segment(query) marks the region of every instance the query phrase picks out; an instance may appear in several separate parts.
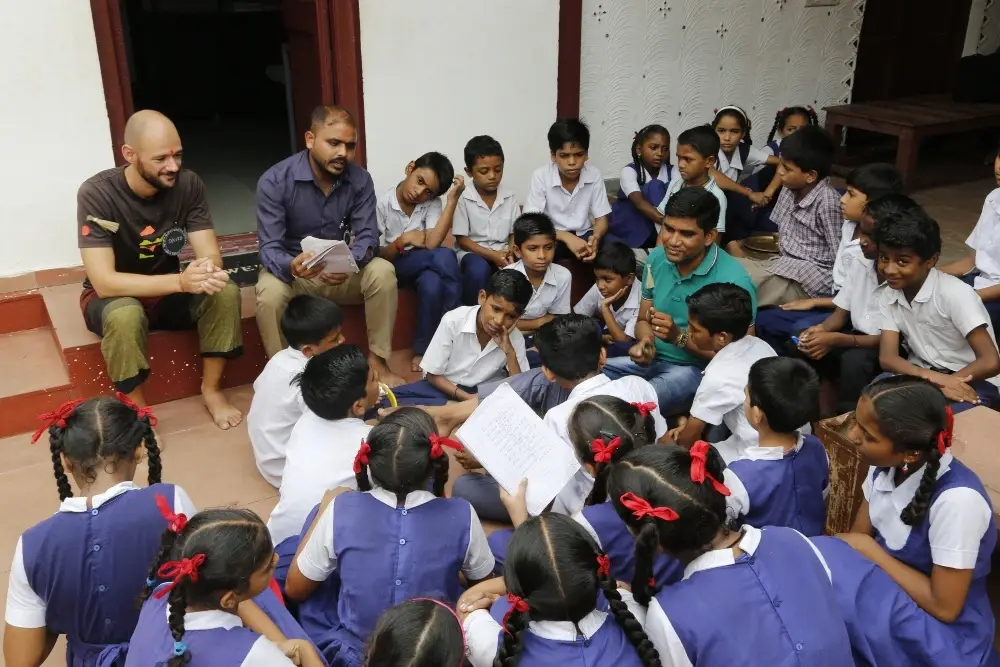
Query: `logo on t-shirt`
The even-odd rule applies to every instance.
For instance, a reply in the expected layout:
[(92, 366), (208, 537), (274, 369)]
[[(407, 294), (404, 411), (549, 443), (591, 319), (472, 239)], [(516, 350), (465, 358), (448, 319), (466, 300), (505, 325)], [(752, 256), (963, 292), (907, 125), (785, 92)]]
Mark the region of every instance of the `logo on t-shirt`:
[(187, 236), (184, 230), (175, 226), (163, 234), (162, 241), (163, 251), (170, 256), (178, 256), (182, 251), (186, 243)]

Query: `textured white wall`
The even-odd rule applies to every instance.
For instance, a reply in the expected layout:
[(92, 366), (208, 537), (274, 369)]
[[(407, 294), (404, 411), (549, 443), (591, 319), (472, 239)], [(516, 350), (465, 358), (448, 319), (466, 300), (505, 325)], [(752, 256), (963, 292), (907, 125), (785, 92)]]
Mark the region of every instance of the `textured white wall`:
[(973, 24), (977, 26), (975, 48), (970, 48), (969, 38), (967, 39), (965, 56), (972, 53), (987, 54), (995, 53), (1000, 47), (1000, 0), (974, 0), (970, 22), (970, 38)]
[(817, 108), (848, 101), (863, 10), (864, 0), (842, 0), (838, 6), (805, 8), (803, 0), (584, 0), (582, 55), (581, 115), (592, 130), (591, 160), (607, 177), (616, 177), (627, 162), (634, 132), (650, 122), (666, 125), (673, 137), (692, 126), (712, 121), (713, 109), (735, 103), (749, 111), (753, 124), (752, 140), (763, 144), (778, 108), (793, 104), (810, 104)]

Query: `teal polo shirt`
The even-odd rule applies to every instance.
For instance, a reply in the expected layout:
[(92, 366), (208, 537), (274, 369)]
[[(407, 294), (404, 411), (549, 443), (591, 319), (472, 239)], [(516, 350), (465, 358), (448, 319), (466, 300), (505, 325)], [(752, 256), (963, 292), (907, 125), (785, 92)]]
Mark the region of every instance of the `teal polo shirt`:
[[(735, 284), (747, 290), (751, 297), (753, 311), (755, 316), (757, 305), (756, 289), (747, 271), (739, 262), (714, 244), (707, 251), (705, 257), (696, 269), (688, 275), (682, 277), (674, 264), (666, 256), (662, 245), (655, 248), (648, 257), (643, 270), (642, 283), (642, 299), (651, 301), (657, 311), (669, 314), (681, 329), (688, 327), (686, 298), (706, 285), (723, 282)], [(665, 361), (681, 365), (693, 365), (704, 366), (707, 362), (676, 346), (655, 337), (656, 361)]]

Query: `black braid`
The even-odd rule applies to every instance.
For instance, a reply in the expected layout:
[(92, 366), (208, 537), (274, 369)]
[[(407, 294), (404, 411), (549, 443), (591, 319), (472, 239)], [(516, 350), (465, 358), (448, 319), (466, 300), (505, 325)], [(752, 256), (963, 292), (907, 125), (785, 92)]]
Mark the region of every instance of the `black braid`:
[(440, 498), (444, 497), (445, 493), (445, 484), (447, 483), (449, 475), (449, 458), (446, 454), (431, 460), (430, 464), (433, 475), (433, 486), (432, 491), (434, 495)]
[(152, 593), (158, 579), (157, 572), (171, 552), (176, 542), (177, 534), (168, 529), (163, 533), (159, 550), (150, 567), (147, 573), (147, 578), (137, 603), (137, 608), (141, 608), (142, 604), (149, 598)]
[(62, 501), (73, 497), (72, 487), (69, 482), (64, 469), (61, 458), (62, 450), (62, 439), (64, 430), (55, 425), (49, 428), (51, 459), (60, 499)]
[(147, 482), (149, 486), (161, 483), (162, 479), (162, 465), (160, 456), (160, 452), (154, 431), (148, 417), (143, 417), (139, 422), (143, 431), (143, 439), (146, 448), (148, 465), (148, 471)]
[(661, 663), (657, 650), (644, 631), (642, 626), (622, 599), (617, 587), (616, 581), (609, 575), (598, 574), (598, 586), (602, 590), (616, 621), (623, 630), (631, 643), (635, 648), (642, 662), (645, 667), (660, 667)]
[(356, 475), (356, 482), (359, 490), (363, 492), (371, 491), (372, 485), (369, 476), (367, 464), (360, 464), (360, 471)]
[(650, 585), (650, 580), (653, 576), (654, 559), (659, 547), (659, 537), (655, 520), (651, 518), (642, 519), (642, 524), (636, 536), (634, 553), (635, 567), (631, 588), (636, 601), (643, 606), (647, 607), (654, 593), (654, 587)]
[(637, 182), (640, 187), (645, 184), (645, 169), (641, 160), (641, 146), (646, 137), (645, 129), (637, 132), (633, 140), (631, 150), (631, 155), (637, 175)]
[(507, 622), (507, 632), (503, 632), (503, 640), (500, 644), (498, 651), (493, 663), (493, 667), (517, 667), (524, 642), (524, 635), (527, 630), (530, 612), (520, 612), (513, 610)]
[[(183, 582), (173, 588), (169, 595), (169, 608), (168, 623), (171, 635), (175, 643), (181, 642), (184, 635), (184, 618), (187, 605)], [(176, 656), (171, 651), (171, 657), (166, 663), (167, 667), (181, 667), (191, 661), (191, 655), (188, 650), (182, 656)]]
[(784, 117), (785, 109), (781, 109), (776, 113), (774, 123), (768, 136), (767, 143), (769, 143), (774, 140), (775, 135), (784, 122)]
[(907, 526), (914, 526), (920, 524), (925, 518), (929, 508), (932, 495), (937, 483), (937, 476), (940, 466), (941, 454), (935, 446), (929, 453), (926, 460), (924, 472), (917, 490), (912, 500), (901, 513), (901, 519)]

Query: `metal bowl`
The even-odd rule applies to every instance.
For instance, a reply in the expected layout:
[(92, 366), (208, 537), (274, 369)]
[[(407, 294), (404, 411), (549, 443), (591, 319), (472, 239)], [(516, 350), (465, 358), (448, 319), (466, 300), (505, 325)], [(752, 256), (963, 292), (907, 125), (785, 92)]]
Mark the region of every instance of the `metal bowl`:
[(745, 239), (741, 244), (748, 249), (757, 252), (771, 254), (777, 254), (779, 251), (779, 236), (777, 232), (769, 233), (751, 236)]

